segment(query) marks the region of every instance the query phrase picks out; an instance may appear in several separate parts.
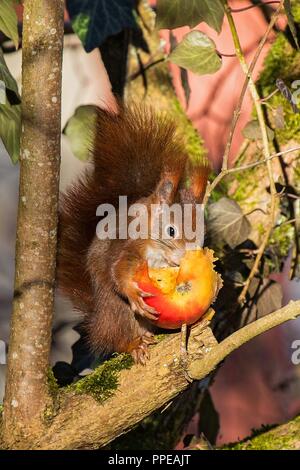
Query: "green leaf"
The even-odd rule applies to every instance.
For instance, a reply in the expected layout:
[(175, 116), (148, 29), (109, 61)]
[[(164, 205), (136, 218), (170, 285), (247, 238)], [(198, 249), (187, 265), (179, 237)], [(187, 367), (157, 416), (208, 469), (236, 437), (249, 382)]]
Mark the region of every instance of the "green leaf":
[(247, 218), (243, 213), (239, 205), (233, 200), (224, 197), (209, 206), (209, 210), (208, 227), (214, 237), (225, 241), (231, 248), (234, 248), (245, 241), (249, 236), (251, 229), (251, 225)]
[(162, 28), (173, 29), (179, 27), (188, 25), (192, 28), (204, 21), (205, 22), (219, 33), (221, 32), (224, 16), (224, 8), (219, 0), (157, 0), (157, 15), (156, 24), (157, 28), (162, 29)]
[(21, 121), (21, 106), (17, 105), (11, 106), (8, 102), (6, 105), (0, 104), (0, 136), (7, 151), (10, 156), (12, 161), (14, 164), (18, 162), (20, 149), (20, 143)]
[[(261, 140), (262, 138), (260, 126), (258, 120), (253, 120), (249, 122), (248, 122), (244, 128), (243, 127), (242, 133), (244, 137), (250, 140)], [(272, 129), (271, 129), (267, 126), (266, 125), (267, 129), (268, 140), (271, 141), (273, 140), (275, 135)]]
[(85, 44), (88, 35), (90, 22), (90, 18), (87, 14), (83, 13), (79, 13), (75, 18), (72, 23), (72, 27), (74, 31), (77, 35), (83, 44)]
[[(253, 278), (249, 287), (249, 292), (250, 296), (254, 299), (255, 303), (256, 316), (261, 317), (277, 310), (282, 307), (282, 301), (283, 295), (282, 288), (280, 284), (269, 279), (259, 279), (257, 277)], [(255, 320), (255, 318), (252, 319)]]
[(182, 40), (171, 53), (169, 57), (170, 61), (199, 75), (212, 74), (219, 70), (222, 64), (222, 60), (217, 53), (215, 43), (205, 34), (199, 31), (194, 30), (184, 36)]
[(297, 32), (293, 15), (292, 11), (291, 4), (290, 0), (284, 0), (284, 6), (286, 13), (290, 30), (297, 47), (299, 50), (299, 42), (297, 36)]
[(104, 43), (107, 38), (115, 35), (126, 29), (132, 29), (136, 28), (136, 24), (133, 11), (135, 6), (136, 0), (66, 0), (66, 6), (72, 25), (73, 29), (80, 38), (86, 51), (89, 52)]
[(16, 2), (13, 0), (0, 0), (0, 29), (6, 36), (12, 40), (17, 50), (19, 44), (18, 27), (17, 28), (18, 22), (17, 15), (14, 6)]
[[(5, 89), (5, 94), (10, 104), (14, 105), (15, 104), (20, 104), (21, 100), (18, 90), (17, 84), (15, 80), (11, 74), (6, 64), (3, 53), (0, 47), (0, 85), (2, 90)], [(0, 103), (5, 105), (5, 99), (3, 102), (3, 95), (0, 102)]]
[(77, 108), (73, 116), (69, 120), (64, 128), (63, 133), (67, 136), (69, 140), (71, 145), (71, 149), (74, 155), (80, 160), (85, 161), (89, 159), (93, 137), (93, 130), (95, 129), (97, 113), (98, 107), (94, 105), (85, 105)]

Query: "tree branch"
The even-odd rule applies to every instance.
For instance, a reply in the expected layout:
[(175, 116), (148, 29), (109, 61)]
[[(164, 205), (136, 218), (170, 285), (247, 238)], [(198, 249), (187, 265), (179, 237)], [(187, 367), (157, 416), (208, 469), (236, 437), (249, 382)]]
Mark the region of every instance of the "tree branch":
[(205, 197), (204, 204), (208, 203), (207, 202), (207, 198), (218, 185), (224, 177), (230, 174), (235, 173), (242, 171), (248, 170), (266, 163), (268, 161), (281, 156), (300, 150), (300, 146), (296, 146), (286, 150), (272, 154), (266, 159), (259, 160), (255, 162), (240, 166), (222, 170), (213, 181), (210, 185), (206, 196)]
[(22, 123), (18, 222), (17, 228), (15, 284), (13, 309), (8, 361), (6, 391), (5, 395), (3, 432), (6, 443), (12, 442), (40, 427), (41, 415), (48, 400), (47, 373), (50, 347), (55, 275), (58, 193), (59, 185), (61, 92), (61, 74), (64, 16), (64, 0), (25, 0), (24, 6), (22, 65)]
[[(181, 339), (180, 334), (171, 334), (151, 350), (151, 358), (145, 367), (136, 365), (118, 372), (114, 390), (110, 395), (103, 391), (96, 397), (84, 392), (84, 387), (93, 390), (86, 385), (82, 387), (79, 382), (61, 394), (53, 407), (53, 415), (49, 410), (48, 423), (44, 431), (35, 443), (35, 448), (46, 449), (61, 449), (98, 448), (106, 445), (117, 437), (126, 432), (155, 410), (164, 406), (189, 385), (185, 371), (181, 364), (180, 357), (180, 347)], [(233, 351), (256, 336), (286, 321), (294, 319), (300, 315), (300, 301), (291, 302), (285, 307), (254, 322), (234, 333), (218, 344), (209, 328), (200, 323), (192, 329), (188, 342), (189, 361), (188, 372), (191, 378), (199, 380), (207, 376), (223, 360)], [(110, 367), (110, 360), (107, 366), (103, 365), (86, 379), (90, 384), (97, 383), (97, 376), (103, 384), (103, 377), (108, 377), (109, 368), (103, 376), (104, 367)]]
[(276, 426), (269, 430), (248, 438), (244, 439), (240, 442), (224, 446), (223, 449), (228, 450), (300, 450), (300, 415), (287, 423)]

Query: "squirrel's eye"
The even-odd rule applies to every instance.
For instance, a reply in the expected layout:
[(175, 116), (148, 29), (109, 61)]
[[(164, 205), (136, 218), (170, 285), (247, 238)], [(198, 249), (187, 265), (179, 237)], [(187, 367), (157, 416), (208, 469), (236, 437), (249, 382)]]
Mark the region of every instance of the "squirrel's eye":
[(174, 226), (170, 225), (166, 228), (166, 232), (169, 237), (175, 238), (177, 234), (177, 230)]

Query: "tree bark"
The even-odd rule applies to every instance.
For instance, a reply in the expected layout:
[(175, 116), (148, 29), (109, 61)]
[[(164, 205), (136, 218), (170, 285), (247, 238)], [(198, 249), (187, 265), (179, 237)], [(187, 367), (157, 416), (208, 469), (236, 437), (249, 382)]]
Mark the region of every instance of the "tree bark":
[(57, 232), (57, 216), (60, 160), (61, 88), (64, 12), (64, 0), (24, 0), (22, 72), (22, 121), (19, 198), (16, 251), (15, 286), (8, 360), (7, 381), (4, 405), (3, 424), (4, 441), (8, 444), (38, 431), (41, 425), (43, 412), (48, 401), (47, 376), (51, 336), (51, 329), (54, 293)]
[(14, 442), (14, 448), (55, 449), (88, 449), (106, 446), (117, 437), (125, 433), (154, 411), (165, 406), (189, 386), (191, 380), (204, 378), (211, 373), (220, 362), (226, 358), (228, 354), (257, 335), (285, 321), (291, 320), (300, 315), (300, 302), (291, 302), (285, 307), (256, 321), (233, 334), (220, 343), (217, 342), (205, 320), (192, 328), (188, 342), (189, 364), (183, 364), (180, 352), (181, 339), (180, 334), (169, 335), (151, 350), (151, 357), (146, 366), (136, 365), (129, 367), (125, 360), (125, 366), (120, 367), (120, 359), (116, 358), (99, 367), (95, 372), (73, 385), (59, 392), (44, 417), (44, 425), (32, 443)]

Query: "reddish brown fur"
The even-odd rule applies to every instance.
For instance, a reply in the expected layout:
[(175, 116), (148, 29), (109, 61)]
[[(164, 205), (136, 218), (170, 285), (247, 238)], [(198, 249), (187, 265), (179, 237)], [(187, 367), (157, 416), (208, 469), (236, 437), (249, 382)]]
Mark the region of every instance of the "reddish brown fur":
[[(145, 261), (146, 246), (150, 246), (154, 251), (160, 245), (149, 240), (100, 240), (95, 236), (97, 223), (96, 210), (101, 203), (109, 203), (117, 207), (119, 195), (128, 195), (128, 204), (141, 200), (148, 204), (158, 199), (163, 200), (171, 184), (171, 191), (167, 198), (173, 199), (184, 171), (186, 156), (181, 139), (177, 136), (174, 123), (165, 117), (159, 117), (150, 110), (140, 106), (122, 107), (118, 116), (101, 110), (98, 112), (96, 137), (92, 147), (93, 164), (87, 169), (82, 177), (62, 195), (60, 207), (60, 226), (58, 268), (58, 283), (60, 288), (72, 301), (75, 307), (83, 313), (88, 338), (93, 350), (107, 353), (115, 351), (132, 351), (136, 359), (141, 359), (150, 340), (147, 332), (152, 331), (152, 325), (143, 316), (150, 314), (139, 307), (140, 300), (131, 278), (138, 264)], [(171, 260), (174, 249), (182, 250), (185, 242), (180, 239), (177, 243), (165, 249), (167, 258)], [(135, 315), (131, 309), (134, 305), (140, 315)]]

